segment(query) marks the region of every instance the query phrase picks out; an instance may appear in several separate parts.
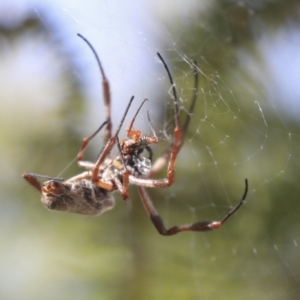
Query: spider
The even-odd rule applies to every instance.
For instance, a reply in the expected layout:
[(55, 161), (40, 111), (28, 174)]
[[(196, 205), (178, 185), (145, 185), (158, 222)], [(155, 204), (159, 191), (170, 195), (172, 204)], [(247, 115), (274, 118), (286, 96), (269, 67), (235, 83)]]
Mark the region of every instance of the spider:
[[(125, 201), (129, 195), (128, 188), (129, 184), (137, 186), (141, 200), (146, 211), (159, 234), (167, 236), (186, 231), (206, 231), (220, 228), (243, 204), (248, 192), (248, 180), (245, 178), (245, 187), (243, 195), (237, 205), (233, 208), (219, 221), (205, 221), (166, 228), (161, 218), (158, 214), (145, 188), (161, 188), (171, 186), (175, 178), (175, 164), (177, 156), (183, 144), (185, 135), (195, 106), (198, 80), (196, 63), (194, 63), (195, 75), (195, 91), (187, 117), (183, 126), (180, 125), (178, 98), (174, 82), (168, 67), (161, 55), (157, 54), (167, 73), (170, 81), (173, 95), (173, 104), (175, 124), (172, 143), (152, 165), (152, 151), (149, 145), (159, 142), (150, 120), (149, 113), (147, 115), (152, 131), (152, 136), (145, 136), (138, 130), (132, 129), (135, 119), (146, 99), (141, 104), (127, 129), (127, 139), (119, 141), (118, 136), (134, 97), (130, 99), (116, 132), (112, 135), (110, 87), (99, 58), (93, 47), (86, 38), (78, 34), (88, 45), (93, 52), (101, 72), (106, 116), (106, 121), (89, 137), (84, 138), (77, 158), (78, 165), (87, 170), (67, 180), (29, 173), (24, 173), (23, 177), (42, 194), (41, 201), (48, 208), (52, 210), (64, 211), (86, 215), (95, 216), (113, 208), (115, 203), (112, 192), (118, 190)], [(106, 131), (104, 136), (105, 144), (95, 163), (83, 161), (85, 150), (90, 142), (104, 127)], [(152, 178), (167, 164), (167, 174), (165, 178), (157, 179)], [(118, 151), (117, 155), (112, 158), (111, 151), (116, 144)], [(37, 178), (47, 179), (42, 184)], [(148, 158), (142, 155), (144, 151), (148, 152)]]

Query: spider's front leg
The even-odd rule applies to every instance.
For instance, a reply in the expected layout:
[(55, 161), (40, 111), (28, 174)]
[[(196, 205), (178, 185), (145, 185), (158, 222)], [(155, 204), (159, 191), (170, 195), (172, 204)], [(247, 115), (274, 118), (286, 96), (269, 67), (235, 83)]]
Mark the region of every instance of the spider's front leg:
[[(193, 62), (194, 76), (194, 86), (193, 90), (194, 90), (189, 109), (188, 110), (188, 114), (182, 127), (182, 130), (180, 142), (178, 147), (180, 152), (180, 150), (184, 142), (185, 136), (187, 132), (191, 119), (191, 117), (193, 114), (198, 94), (198, 73), (199, 71), (198, 66), (196, 61)], [(173, 147), (173, 144), (171, 144), (154, 163), (152, 167), (151, 172), (149, 177), (152, 178), (166, 165), (170, 158)], [(171, 84), (174, 85), (172, 78), (171, 79)], [(174, 97), (176, 96), (176, 93), (173, 93)]]
[(94, 133), (89, 136), (84, 138), (82, 142), (82, 144), (78, 154), (77, 155), (77, 162), (79, 166), (86, 167), (86, 165), (89, 163), (87, 162), (82, 161), (84, 156), (85, 151), (87, 147), (91, 141), (101, 130), (108, 122), (109, 121), (106, 121), (101, 124), (101, 125)]
[[(160, 188), (167, 187), (172, 185), (175, 179), (175, 164), (177, 156), (183, 143), (182, 130), (180, 123), (179, 113), (179, 109), (177, 91), (171, 74), (169, 69), (166, 63), (162, 57), (158, 52), (157, 54), (163, 64), (168, 75), (170, 81), (173, 94), (173, 107), (174, 111), (175, 127), (173, 135), (173, 140), (172, 144), (167, 153), (159, 162), (159, 166), (155, 163), (151, 171), (151, 172), (147, 178), (141, 178), (131, 175), (129, 177), (129, 182), (136, 185), (141, 186), (155, 188)], [(152, 176), (163, 167), (168, 160), (167, 174), (166, 178), (160, 179), (152, 179)]]
[[(91, 162), (82, 161), (85, 150), (88, 144), (103, 127), (107, 122), (105, 122), (90, 136), (84, 139), (80, 150), (77, 157), (79, 165), (87, 169), (91, 170), (90, 174), (90, 178), (93, 183), (98, 186), (108, 191), (112, 191), (118, 189), (121, 193), (124, 199), (128, 198), (128, 171), (123, 177), (122, 183), (118, 178), (119, 172), (116, 176), (113, 171), (124, 171), (124, 162), (119, 162), (118, 159), (111, 159), (110, 156), (111, 151), (116, 143), (120, 148), (120, 144), (118, 139), (118, 135), (134, 98), (133, 96), (132, 96), (127, 106), (123, 116), (119, 125), (114, 135), (108, 139), (107, 143), (104, 146), (98, 157), (98, 158), (94, 164), (90, 163)], [(122, 154), (121, 157), (123, 159)]]
[[(114, 185), (111, 183), (106, 182), (102, 181), (99, 177), (100, 172), (99, 171), (100, 167), (103, 162), (103, 159), (99, 164), (99, 166), (87, 161), (83, 161), (84, 154), (87, 147), (90, 142), (99, 132), (108, 122), (106, 120), (93, 134), (88, 137), (84, 138), (79, 152), (77, 156), (77, 161), (78, 165), (85, 168), (86, 169), (91, 170), (91, 172), (85, 172), (79, 175), (74, 176), (71, 180), (77, 180), (85, 178), (90, 178), (88, 179), (94, 178), (94, 183), (100, 187), (108, 191), (112, 191), (114, 189)], [(115, 141), (114, 137), (111, 137), (108, 142), (103, 151), (105, 156), (104, 159), (109, 156), (109, 154), (113, 145), (114, 145)], [(93, 174), (96, 173), (95, 175)]]
[[(167, 152), (158, 162), (154, 164), (149, 175), (146, 179), (141, 178), (137, 178), (133, 176), (129, 176), (130, 183), (140, 186), (155, 188), (160, 188), (167, 187), (172, 185), (175, 179), (175, 165), (176, 159), (182, 145), (183, 141), (182, 130), (180, 122), (179, 113), (179, 109), (177, 91), (170, 71), (166, 63), (161, 55), (158, 52), (157, 54), (159, 58), (163, 64), (168, 75), (173, 95), (173, 105), (174, 113), (175, 127), (173, 135), (173, 140), (172, 144)], [(168, 160), (167, 174), (166, 178), (160, 179), (151, 179), (155, 173), (159, 171), (163, 167)]]
[(102, 84), (104, 99), (105, 111), (106, 119), (107, 123), (105, 136), (104, 139), (106, 143), (111, 137), (113, 135), (111, 134), (112, 130), (111, 115), (111, 98), (110, 87), (109, 82), (106, 76), (99, 57), (96, 51), (90, 42), (83, 36), (80, 34), (76, 34), (85, 41), (92, 51), (95, 57), (99, 67), (100, 73), (101, 71), (102, 80)]
[(207, 231), (211, 230), (218, 229), (223, 226), (226, 221), (241, 207), (245, 200), (248, 192), (248, 181), (249, 180), (245, 179), (245, 188), (244, 193), (241, 199), (237, 205), (231, 210), (229, 212), (226, 216), (219, 221), (204, 221), (191, 224), (187, 224), (183, 225), (175, 226), (168, 229), (165, 226), (162, 219), (158, 214), (151, 200), (144, 187), (140, 186), (138, 188), (139, 193), (144, 207), (150, 217), (152, 222), (157, 230), (161, 235), (168, 236), (173, 235), (180, 232), (189, 231)]

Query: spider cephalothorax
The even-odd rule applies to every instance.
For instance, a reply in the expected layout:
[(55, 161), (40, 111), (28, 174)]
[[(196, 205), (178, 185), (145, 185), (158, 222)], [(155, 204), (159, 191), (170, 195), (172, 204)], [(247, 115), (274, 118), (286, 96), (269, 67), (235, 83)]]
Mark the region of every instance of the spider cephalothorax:
[[(42, 183), (38, 181), (38, 175), (27, 173), (22, 175), (29, 183), (41, 192), (43, 205), (51, 209), (89, 215), (98, 215), (114, 206), (113, 192), (118, 190), (125, 201), (129, 195), (128, 186), (131, 184), (137, 186), (143, 205), (158, 232), (163, 235), (171, 235), (185, 231), (205, 231), (220, 228), (243, 204), (248, 191), (248, 182), (246, 178), (244, 194), (238, 204), (220, 221), (207, 221), (177, 226), (166, 229), (162, 219), (158, 214), (145, 188), (163, 188), (172, 185), (175, 179), (175, 163), (179, 152), (183, 144), (186, 131), (195, 105), (197, 92), (197, 67), (194, 62), (195, 80), (194, 96), (192, 100), (188, 115), (182, 128), (180, 123), (177, 91), (170, 72), (162, 56), (158, 52), (158, 57), (165, 67), (170, 81), (173, 95), (174, 125), (173, 140), (171, 144), (156, 161), (152, 163), (152, 152), (150, 145), (159, 142), (150, 120), (149, 113), (147, 113), (152, 132), (152, 136), (141, 135), (141, 131), (132, 129), (134, 121), (145, 100), (135, 114), (127, 130), (127, 138), (120, 142), (118, 136), (133, 99), (131, 98), (123, 116), (115, 133), (112, 135), (111, 111), (110, 106), (110, 91), (109, 84), (96, 52), (92, 46), (83, 36), (79, 35), (91, 48), (97, 60), (102, 75), (106, 120), (92, 135), (84, 139), (77, 157), (78, 165), (87, 170), (65, 181), (55, 178)], [(95, 163), (83, 160), (86, 147), (89, 143), (104, 126), (106, 131), (104, 138), (105, 144)], [(154, 176), (167, 164), (167, 173), (165, 178), (155, 179)], [(118, 154), (113, 157), (111, 152), (115, 145), (118, 149)], [(148, 157), (144, 157), (144, 152), (148, 152)]]

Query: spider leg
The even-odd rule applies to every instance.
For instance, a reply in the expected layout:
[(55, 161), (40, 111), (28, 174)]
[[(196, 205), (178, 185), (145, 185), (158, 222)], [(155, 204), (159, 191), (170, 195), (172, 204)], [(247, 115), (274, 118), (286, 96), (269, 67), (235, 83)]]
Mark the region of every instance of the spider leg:
[(105, 137), (104, 138), (106, 143), (111, 137), (112, 135), (111, 110), (111, 101), (110, 90), (109, 81), (108, 81), (103, 68), (99, 57), (93, 46), (91, 44), (85, 37), (80, 34), (76, 34), (85, 41), (92, 51), (97, 61), (102, 77), (102, 84), (104, 96), (105, 112), (107, 124), (106, 129)]
[(92, 176), (92, 181), (97, 184), (100, 180), (99, 179), (99, 171), (100, 167), (104, 161), (105, 159), (110, 153), (117, 140), (118, 135), (123, 124), (126, 116), (134, 98), (133, 96), (132, 96), (126, 108), (125, 112), (117, 129), (115, 133), (107, 142), (99, 156), (95, 164), (94, 171), (93, 169)]
[[(172, 185), (174, 181), (175, 171), (174, 172), (176, 158), (182, 144), (182, 131), (180, 123), (179, 113), (179, 109), (177, 91), (171, 74), (169, 69), (166, 63), (160, 54), (161, 53), (157, 53), (157, 54), (164, 66), (167, 72), (172, 87), (173, 97), (174, 95), (173, 103), (175, 119), (174, 139), (170, 148), (169, 155), (169, 161), (167, 171), (167, 179), (163, 181), (166, 183), (162, 185), (160, 184), (157, 186), (168, 186)], [(150, 176), (151, 178), (151, 173)]]
[[(92, 176), (91, 178), (93, 182), (102, 188), (110, 191), (114, 189), (115, 187), (114, 183), (107, 183), (99, 179), (99, 170), (105, 159), (110, 153), (112, 149), (115, 144), (120, 130), (134, 97), (131, 98), (122, 119), (116, 132), (113, 137), (111, 131), (112, 131), (111, 116), (111, 102), (109, 82), (108, 81), (98, 55), (94, 48), (88, 40), (80, 34), (76, 34), (85, 41), (92, 51), (97, 61), (102, 77), (102, 83), (104, 95), (104, 99), (106, 120), (92, 135), (84, 139), (80, 150), (77, 157), (78, 163), (81, 166), (88, 168), (92, 165), (88, 162), (84, 162), (82, 161), (86, 147), (99, 131), (106, 125), (106, 133), (104, 139), (106, 143), (104, 147), (100, 153), (98, 158), (92, 170)], [(128, 197), (128, 174), (124, 181), (124, 186), (127, 185), (127, 187), (124, 192), (122, 191), (123, 198)], [(73, 177), (76, 179), (83, 179), (87, 175), (81, 175)], [(120, 188), (120, 183), (119, 181), (115, 183)], [(136, 116), (135, 116), (132, 122), (131, 127), (133, 123)], [(138, 134), (138, 132), (134, 132), (131, 134)], [(141, 106), (142, 106), (147, 99), (145, 99)], [(91, 175), (87, 172), (89, 177)]]
[(132, 128), (136, 118), (140, 110), (145, 102), (149, 100), (148, 99), (144, 99), (143, 101), (136, 112), (133, 118), (126, 131), (127, 131), (127, 137), (134, 137), (132, 138), (136, 141), (139, 140), (141, 135), (141, 131), (137, 130), (133, 130)]
[(122, 153), (121, 144), (117, 135), (117, 145), (120, 156), (121, 162), (122, 160), (122, 164), (121, 168), (124, 168), (124, 170), (122, 178), (122, 182), (118, 179), (120, 178), (115, 178), (115, 184), (117, 185), (118, 189), (120, 192), (123, 199), (126, 200), (129, 196), (129, 175), (130, 173), (125, 162), (124, 157)]
[(158, 214), (147, 192), (145, 188), (146, 187), (138, 186), (138, 190), (144, 207), (150, 217), (152, 222), (157, 230), (161, 235), (168, 236), (176, 234), (180, 232), (189, 231), (207, 231), (217, 229), (221, 227), (243, 204), (248, 192), (248, 181), (249, 180), (245, 179), (245, 188), (243, 196), (239, 202), (224, 218), (219, 221), (204, 221), (195, 223), (176, 226), (166, 229), (162, 219)]
[(105, 121), (93, 134), (88, 137), (84, 138), (82, 144), (82, 145), (79, 152), (77, 156), (77, 161), (79, 165), (80, 166), (84, 166), (84, 162), (82, 162), (83, 157), (86, 149), (91, 140), (99, 133), (104, 126), (105, 125), (109, 122)]
[[(179, 142), (179, 151), (181, 147), (182, 147), (187, 130), (194, 110), (198, 94), (198, 66), (196, 61), (195, 60), (193, 64), (194, 72), (194, 91), (190, 106), (189, 108), (187, 118), (186, 116), (185, 122), (182, 128), (182, 134), (181, 139)], [(154, 163), (150, 174), (150, 178), (153, 177), (163, 168), (170, 158), (171, 152), (172, 152), (174, 140), (173, 142), (162, 154)], [(170, 83), (174, 85), (173, 81), (173, 79)]]
[[(169, 157), (167, 171), (167, 177), (163, 179), (153, 180), (150, 178), (145, 179), (129, 175), (129, 181), (131, 184), (140, 185), (148, 187), (166, 187), (172, 185), (174, 181), (175, 175), (175, 162), (179, 151), (182, 144), (182, 130), (180, 125), (179, 110), (178, 100), (177, 93), (173, 79), (167, 65), (161, 55), (157, 53), (158, 56), (162, 62), (166, 70), (170, 80), (173, 93), (173, 104), (175, 119), (174, 139), (169, 152)], [(148, 115), (149, 120), (150, 122), (149, 113)]]
[(74, 176), (68, 179), (68, 181), (79, 181), (85, 179), (90, 179), (91, 177), (91, 173), (90, 171), (87, 171), (83, 172), (80, 174)]

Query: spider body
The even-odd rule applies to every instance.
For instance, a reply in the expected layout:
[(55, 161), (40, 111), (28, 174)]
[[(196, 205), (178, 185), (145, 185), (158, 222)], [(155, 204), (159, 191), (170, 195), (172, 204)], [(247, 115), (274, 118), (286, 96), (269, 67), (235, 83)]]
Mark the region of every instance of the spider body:
[(126, 162), (126, 168), (130, 169), (131, 170), (130, 173), (134, 175), (136, 177), (146, 177), (150, 174), (152, 165), (151, 160), (141, 156), (137, 154), (133, 154)]
[[(129, 196), (128, 188), (130, 184), (137, 186), (142, 203), (154, 226), (161, 235), (167, 236), (186, 231), (205, 231), (220, 228), (243, 204), (248, 191), (248, 182), (246, 178), (244, 194), (236, 206), (220, 221), (207, 221), (171, 227), (170, 229), (165, 228), (163, 221), (157, 212), (145, 188), (163, 188), (172, 185), (175, 179), (175, 161), (184, 141), (184, 136), (187, 130), (195, 104), (197, 91), (197, 67), (194, 63), (195, 75), (195, 93), (186, 119), (183, 128), (180, 123), (178, 99), (174, 82), (167, 65), (158, 52), (158, 57), (163, 64), (167, 72), (171, 85), (173, 96), (174, 119), (175, 123), (172, 143), (154, 163), (152, 163), (152, 152), (150, 145), (159, 142), (150, 120), (149, 113), (147, 113), (153, 136), (142, 135), (141, 131), (132, 129), (135, 119), (146, 99), (141, 104), (127, 130), (127, 138), (119, 142), (118, 135), (134, 98), (131, 98), (118, 127), (113, 135), (110, 111), (110, 92), (109, 83), (106, 77), (98, 56), (91, 44), (83, 36), (79, 35), (89, 46), (95, 55), (102, 75), (106, 120), (93, 134), (83, 140), (77, 159), (78, 165), (87, 170), (65, 181), (57, 178), (50, 179), (47, 177), (24, 172), (23, 177), (42, 194), (42, 203), (49, 209), (94, 216), (113, 208), (114, 204), (113, 192), (118, 190), (125, 201)], [(86, 147), (104, 126), (106, 130), (104, 138), (105, 144), (95, 163), (83, 160)], [(154, 176), (167, 164), (166, 178), (155, 179)], [(116, 156), (112, 158), (111, 151), (115, 145), (119, 148)], [(38, 177), (43, 177), (48, 180), (43, 183), (39, 183)], [(148, 158), (143, 155), (144, 151), (148, 152)]]
[[(129, 173), (135, 177), (146, 177), (150, 174), (152, 166), (152, 162), (153, 154), (152, 150), (149, 145), (153, 144), (158, 143), (158, 139), (150, 121), (149, 112), (148, 115), (148, 119), (154, 136), (142, 136), (140, 131), (136, 130), (132, 130), (133, 123), (135, 119), (146, 99), (145, 99), (137, 111), (127, 131), (128, 139), (122, 140), (119, 144), (119, 150), (121, 154), (122, 160), (122, 167), (126, 173), (126, 169), (129, 169)], [(141, 155), (145, 149), (148, 153), (149, 157), (147, 158)]]

